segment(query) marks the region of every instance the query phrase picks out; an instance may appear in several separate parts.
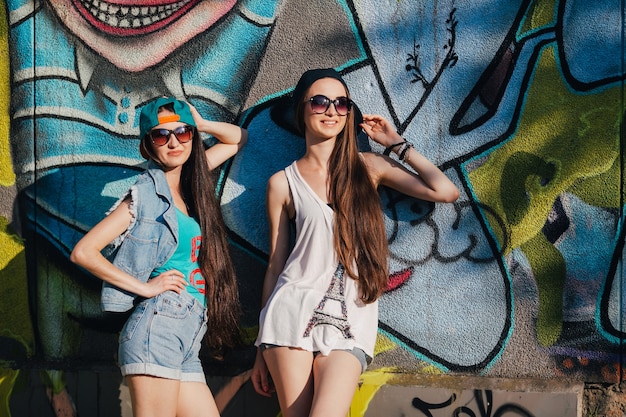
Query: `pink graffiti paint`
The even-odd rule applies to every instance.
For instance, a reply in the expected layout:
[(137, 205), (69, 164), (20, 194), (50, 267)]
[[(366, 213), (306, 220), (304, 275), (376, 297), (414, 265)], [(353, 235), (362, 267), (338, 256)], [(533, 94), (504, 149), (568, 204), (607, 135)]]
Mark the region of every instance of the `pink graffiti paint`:
[(179, 48), (199, 34), (205, 32), (231, 11), (237, 2), (233, 0), (175, 0), (111, 0), (95, 2), (87, 0), (57, 0), (46, 3), (46, 7), (51, 7), (65, 27), (84, 42), (84, 44), (119, 68), (131, 72), (138, 72), (158, 64)]

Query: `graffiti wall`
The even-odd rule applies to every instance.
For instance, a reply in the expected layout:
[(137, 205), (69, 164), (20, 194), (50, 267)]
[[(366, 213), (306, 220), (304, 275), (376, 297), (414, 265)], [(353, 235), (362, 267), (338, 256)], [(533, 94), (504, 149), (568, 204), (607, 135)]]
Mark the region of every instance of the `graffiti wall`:
[[(622, 262), (624, 250), (624, 153), (625, 5), (623, 0), (319, 0), (311, 3), (294, 0), (150, 0), (4, 0), (0, 11), (0, 308), (0, 404), (10, 416), (8, 402), (21, 370), (38, 369), (43, 383), (54, 395), (63, 392), (63, 371), (115, 366), (116, 334), (125, 318), (102, 313), (99, 304), (100, 281), (70, 263), (67, 256), (76, 242), (93, 226), (146, 166), (138, 150), (138, 116), (143, 106), (157, 95), (175, 95), (192, 103), (207, 118), (235, 122), (249, 130), (247, 147), (219, 171), (218, 191), (230, 235), (244, 312), (242, 324), (253, 344), (268, 243), (264, 205), (266, 180), (299, 156), (305, 145), (290, 129), (289, 94), (303, 70), (332, 66), (342, 72), (361, 111), (382, 114), (423, 154), (437, 163), (461, 190), (461, 198), (453, 204), (432, 204), (380, 189), (390, 247), (390, 284), (380, 303), (379, 336), (371, 372), (412, 373), (619, 382), (625, 378), (626, 284)], [(228, 356), (225, 363), (207, 362), (206, 372), (232, 376), (252, 366), (251, 348)], [(363, 151), (383, 151), (362, 134), (359, 142)]]

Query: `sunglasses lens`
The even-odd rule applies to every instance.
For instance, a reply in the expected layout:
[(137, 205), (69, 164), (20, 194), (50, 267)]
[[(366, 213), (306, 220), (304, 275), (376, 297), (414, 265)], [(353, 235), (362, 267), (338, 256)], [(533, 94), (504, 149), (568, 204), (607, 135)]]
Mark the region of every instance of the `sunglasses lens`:
[(173, 132), (177, 138), (180, 143), (185, 143), (191, 141), (193, 137), (193, 127), (189, 126), (183, 126), (176, 128)]
[(180, 143), (186, 143), (192, 140), (194, 132), (194, 128), (191, 126), (181, 126), (171, 131), (166, 129), (155, 129), (150, 131), (149, 135), (151, 140), (154, 145), (159, 146), (163, 146), (168, 143), (171, 134), (174, 134)]
[(170, 131), (166, 129), (155, 129), (151, 131), (150, 131), (149, 135), (152, 142), (154, 144), (158, 146), (162, 146), (166, 144), (168, 142), (169, 138)]
[(346, 97), (339, 97), (334, 101), (336, 112), (340, 115), (345, 115), (350, 111), (352, 102)]
[(326, 97), (321, 95), (315, 95), (317, 96), (313, 96), (310, 100), (311, 105), (311, 109), (313, 112), (317, 114), (321, 114), (325, 113), (328, 108), (330, 104), (330, 100)]
[[(331, 103), (331, 100), (325, 96), (321, 95), (317, 95), (310, 98), (310, 102), (312, 111), (317, 114), (323, 114), (328, 110)], [(334, 104), (337, 114), (343, 116), (349, 113), (352, 106), (352, 102), (346, 97), (337, 97), (332, 103)]]

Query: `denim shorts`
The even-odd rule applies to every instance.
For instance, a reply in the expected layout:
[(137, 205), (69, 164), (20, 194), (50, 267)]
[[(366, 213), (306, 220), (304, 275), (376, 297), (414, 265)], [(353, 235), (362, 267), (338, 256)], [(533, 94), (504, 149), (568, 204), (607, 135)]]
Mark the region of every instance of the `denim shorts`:
[[(373, 359), (365, 353), (362, 349), (356, 347), (350, 350), (338, 349), (350, 353), (355, 356), (361, 365), (361, 371), (364, 372), (369, 364)], [(276, 347), (280, 347), (280, 345), (262, 343), (260, 345), (261, 351), (265, 351), (267, 349)], [(314, 358), (321, 353), (318, 351), (313, 352)]]
[(152, 298), (144, 300), (137, 305), (120, 333), (118, 359), (122, 375), (147, 375), (183, 381), (206, 382), (205, 376), (199, 356), (202, 340), (207, 328), (207, 310), (193, 296), (186, 292), (179, 294), (169, 291)]

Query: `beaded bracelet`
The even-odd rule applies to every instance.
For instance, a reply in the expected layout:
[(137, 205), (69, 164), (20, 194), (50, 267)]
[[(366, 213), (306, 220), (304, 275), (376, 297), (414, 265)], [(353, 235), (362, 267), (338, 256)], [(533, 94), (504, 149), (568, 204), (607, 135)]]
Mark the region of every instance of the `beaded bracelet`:
[(399, 154), (399, 159), (400, 161), (404, 161), (406, 156), (409, 149), (413, 148), (413, 144), (405, 141), (405, 145), (402, 149)]
[(385, 148), (383, 155), (388, 156), (389, 156), (392, 150), (396, 147), (407, 143), (406, 139), (401, 142), (399, 142), (391, 145)]

